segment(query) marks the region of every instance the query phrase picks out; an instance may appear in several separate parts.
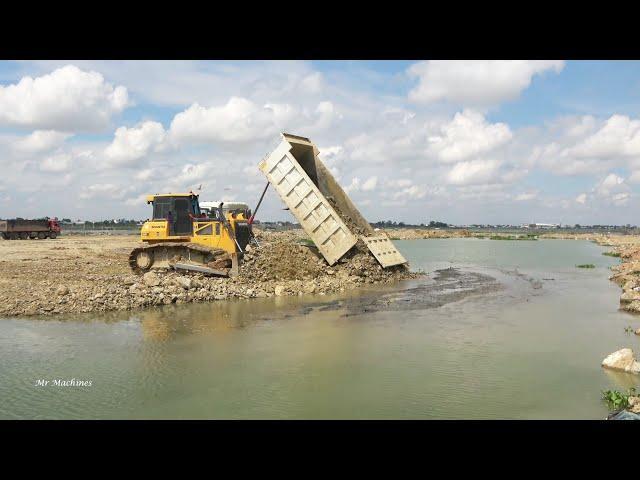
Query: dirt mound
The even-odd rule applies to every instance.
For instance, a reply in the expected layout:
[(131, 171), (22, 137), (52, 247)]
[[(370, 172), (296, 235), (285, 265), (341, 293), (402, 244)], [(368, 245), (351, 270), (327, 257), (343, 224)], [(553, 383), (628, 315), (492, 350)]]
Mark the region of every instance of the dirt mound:
[(264, 243), (258, 248), (250, 247), (245, 254), (241, 275), (246, 282), (256, 281), (283, 280), (301, 280), (313, 278), (321, 274), (325, 263), (315, 248), (301, 245), (284, 240), (280, 241)]
[(252, 247), (246, 252), (240, 279), (244, 283), (272, 281), (287, 281), (306, 280), (322, 278), (335, 278), (357, 283), (365, 282), (374, 283), (411, 277), (408, 268), (404, 265), (383, 269), (360, 240), (349, 252), (333, 266), (329, 266), (320, 253), (316, 248), (299, 244), (301, 237), (284, 236), (280, 238), (276, 237), (268, 241), (263, 241), (258, 248)]

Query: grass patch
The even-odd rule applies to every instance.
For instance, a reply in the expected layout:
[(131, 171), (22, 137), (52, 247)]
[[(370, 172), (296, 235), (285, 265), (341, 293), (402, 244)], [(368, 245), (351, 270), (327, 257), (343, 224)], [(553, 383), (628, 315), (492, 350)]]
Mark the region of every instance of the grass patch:
[(607, 403), (610, 410), (615, 411), (623, 409), (629, 407), (629, 397), (635, 395), (636, 389), (631, 387), (626, 394), (621, 392), (617, 390), (610, 390), (602, 391), (602, 399)]
[(595, 265), (593, 264), (579, 264), (581, 265), (576, 265), (577, 268), (582, 268), (591, 269), (595, 268)]
[(607, 252), (603, 252), (602, 255), (619, 258), (621, 256), (620, 252), (615, 252), (609, 251)]
[(537, 235), (525, 235), (527, 236), (521, 235), (493, 235), (488, 238), (491, 240), (500, 240), (523, 241), (534, 241), (538, 240)]

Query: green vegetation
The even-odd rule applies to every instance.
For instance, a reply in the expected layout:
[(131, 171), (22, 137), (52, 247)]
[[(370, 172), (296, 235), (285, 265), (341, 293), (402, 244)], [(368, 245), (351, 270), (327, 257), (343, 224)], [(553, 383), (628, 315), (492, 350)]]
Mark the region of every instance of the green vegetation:
[(444, 222), (431, 220), (427, 226), (425, 223), (415, 224), (408, 224), (404, 222), (399, 222), (387, 220), (385, 221), (380, 221), (369, 224), (375, 228), (383, 228), (387, 229), (394, 228), (432, 228), (448, 228), (451, 226)]
[(584, 268), (589, 269), (596, 268), (594, 264), (579, 264), (581, 265), (576, 265), (577, 268)]
[(488, 238), (491, 240), (504, 240), (525, 241), (534, 241), (538, 240), (537, 235), (526, 234), (528, 235), (493, 235)]
[(624, 330), (626, 334), (635, 333), (635, 331), (633, 327), (629, 326), (626, 326)]
[(619, 257), (622, 255), (618, 252), (615, 252), (610, 251), (606, 252), (603, 252), (602, 255), (613, 257)]
[(627, 394), (621, 392), (617, 390), (610, 390), (602, 391), (602, 397), (604, 401), (606, 401), (611, 411), (615, 411), (623, 409), (629, 407), (629, 397), (635, 395), (636, 389), (632, 387), (629, 389)]

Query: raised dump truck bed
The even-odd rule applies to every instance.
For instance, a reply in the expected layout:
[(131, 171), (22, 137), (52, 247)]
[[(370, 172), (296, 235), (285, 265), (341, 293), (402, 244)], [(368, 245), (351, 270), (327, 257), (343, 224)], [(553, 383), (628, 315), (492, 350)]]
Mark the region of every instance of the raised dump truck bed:
[(60, 232), (60, 227), (56, 219), (42, 220), (10, 219), (8, 220), (0, 220), (0, 236), (6, 240), (37, 238), (41, 239), (48, 238), (55, 239)]
[(317, 147), (307, 138), (283, 133), (281, 144), (258, 165), (264, 174), (330, 265), (334, 264), (361, 239), (384, 268), (407, 263), (406, 259), (399, 253), (391, 241), (386, 235), (375, 232), (320, 159)]

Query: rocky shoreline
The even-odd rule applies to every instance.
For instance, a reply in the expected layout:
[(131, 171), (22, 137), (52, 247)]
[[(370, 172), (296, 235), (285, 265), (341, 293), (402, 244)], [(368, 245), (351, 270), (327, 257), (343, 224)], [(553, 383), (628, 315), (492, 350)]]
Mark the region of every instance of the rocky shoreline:
[(371, 255), (362, 248), (355, 248), (336, 264), (330, 268), (315, 249), (298, 243), (305, 237), (302, 230), (279, 232), (256, 232), (260, 247), (248, 248), (239, 278), (217, 278), (189, 273), (184, 274), (172, 271), (136, 275), (129, 271), (127, 260), (128, 251), (137, 243), (139, 237), (61, 237), (53, 241), (0, 241), (0, 267), (6, 273), (0, 281), (0, 316), (25, 316), (137, 309), (150, 306), (224, 300), (234, 298), (264, 298), (276, 296), (311, 294), (321, 295), (348, 291), (365, 285), (386, 284), (421, 276), (403, 266), (383, 269)]
[[(612, 267), (613, 274), (609, 278), (622, 288), (622, 293), (620, 297), (620, 309), (635, 314), (640, 314), (640, 240), (637, 236), (625, 235), (592, 235), (585, 238), (603, 246), (612, 247), (611, 252), (605, 252), (621, 258), (621, 263)], [(636, 333), (640, 335), (640, 328)]]

